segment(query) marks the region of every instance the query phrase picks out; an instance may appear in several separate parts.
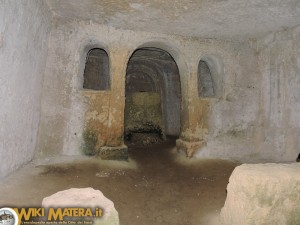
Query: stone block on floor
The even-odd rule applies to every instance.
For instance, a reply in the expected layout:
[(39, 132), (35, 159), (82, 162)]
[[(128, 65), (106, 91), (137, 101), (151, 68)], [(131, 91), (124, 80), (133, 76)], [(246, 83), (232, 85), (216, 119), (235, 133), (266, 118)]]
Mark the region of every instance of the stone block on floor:
[[(103, 217), (93, 218), (93, 225), (119, 225), (119, 217), (118, 213), (114, 207), (114, 203), (103, 195), (103, 193), (98, 190), (94, 190), (93, 188), (73, 188), (58, 192), (50, 196), (43, 199), (42, 206), (47, 209), (51, 207), (52, 208), (90, 208), (92, 209), (99, 208), (103, 209)], [(84, 218), (77, 218), (81, 220), (84, 220)]]
[(229, 180), (229, 183), (227, 187), (227, 198), (224, 206), (221, 212), (222, 225), (300, 225), (300, 164), (295, 163), (291, 164), (280, 164), (270, 163), (268, 164), (245, 164), (237, 167), (233, 172)]

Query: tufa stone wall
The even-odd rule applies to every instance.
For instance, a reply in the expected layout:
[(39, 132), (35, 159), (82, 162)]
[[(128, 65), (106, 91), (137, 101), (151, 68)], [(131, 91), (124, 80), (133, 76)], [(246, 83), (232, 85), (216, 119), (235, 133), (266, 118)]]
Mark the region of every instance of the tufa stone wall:
[[(248, 42), (222, 40), (187, 38), (178, 36), (123, 30), (105, 26), (88, 21), (81, 21), (56, 17), (51, 32), (49, 55), (46, 68), (43, 92), (42, 111), (39, 138), (39, 155), (45, 155), (58, 154), (73, 155), (81, 154), (81, 148), (84, 130), (92, 117), (93, 125), (99, 127), (99, 143), (112, 148), (123, 147), (125, 99), (125, 81), (127, 65), (135, 50), (143, 48), (158, 48), (170, 53), (177, 65), (180, 77), (181, 100), (180, 105), (180, 131), (177, 143), (178, 149), (184, 150), (188, 156), (240, 159), (250, 156), (255, 152), (257, 121), (260, 111), (260, 95), (259, 76), (255, 51)], [(103, 48), (107, 53), (109, 58), (110, 78), (110, 90), (94, 93), (82, 89), (83, 76), (86, 54), (91, 48)], [(217, 84), (217, 96), (212, 98), (198, 97), (198, 67), (200, 59), (204, 59), (209, 65), (213, 65), (214, 77)], [(163, 86), (162, 90), (170, 90)], [(180, 94), (175, 90), (173, 94)], [(171, 95), (166, 92), (166, 97)], [(103, 94), (107, 97), (99, 97)], [(257, 160), (260, 155), (256, 155)]]
[(262, 111), (258, 119), (259, 123), (260, 131), (257, 136), (259, 143), (257, 151), (264, 159), (272, 159), (277, 161), (288, 160), (295, 160), (300, 151), (299, 147), (300, 143), (299, 134), (300, 136), (300, 88), (299, 90), (300, 80), (300, 26), (281, 32), (272, 33), (265, 37), (254, 42), (258, 57), (258, 64), (261, 76), (260, 86), (261, 90), (261, 95), (260, 102)]
[(48, 50), (48, 38), (51, 27), (51, 15), (45, 2), (41, 1), (30, 0), (21, 2), (16, 0), (2, 0), (0, 6), (0, 69), (0, 100), (1, 104), (0, 111), (0, 155), (0, 178), (17, 169), (22, 165), (29, 162), (33, 158), (37, 142), (38, 129), (40, 120), (40, 105), (42, 97), (42, 92), (43, 80)]

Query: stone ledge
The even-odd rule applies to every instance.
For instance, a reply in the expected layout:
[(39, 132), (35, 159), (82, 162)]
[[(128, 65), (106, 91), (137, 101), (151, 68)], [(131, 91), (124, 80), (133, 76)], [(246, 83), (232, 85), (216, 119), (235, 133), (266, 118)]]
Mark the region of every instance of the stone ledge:
[(101, 159), (106, 160), (128, 160), (128, 149), (126, 145), (122, 145), (122, 146), (113, 147), (109, 147), (105, 146), (100, 148), (98, 155)]

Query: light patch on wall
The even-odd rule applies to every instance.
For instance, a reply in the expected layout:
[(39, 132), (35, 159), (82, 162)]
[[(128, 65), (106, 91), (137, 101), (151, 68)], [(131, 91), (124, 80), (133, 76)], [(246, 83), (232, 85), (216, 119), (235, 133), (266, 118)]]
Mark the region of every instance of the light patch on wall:
[(143, 10), (143, 5), (139, 3), (130, 3), (130, 7), (136, 10)]
[(4, 34), (0, 33), (0, 48), (2, 48), (3, 44), (3, 35)]
[(114, 117), (114, 111), (115, 113), (114, 109), (112, 110), (113, 112), (109, 114), (108, 127), (111, 127), (114, 121), (115, 122), (116, 121)]
[(198, 126), (194, 129), (187, 129), (184, 131), (183, 131), (181, 135), (184, 137), (189, 137), (189, 139), (191, 139), (199, 141), (203, 140), (204, 136), (208, 134), (208, 130), (207, 128), (203, 128)]
[(97, 119), (98, 113), (98, 112), (94, 110), (95, 111), (85, 113), (88, 115), (86, 117), (89, 119)]
[(86, 119), (89, 120), (96, 120), (103, 124), (105, 124), (106, 121), (107, 123), (107, 115), (108, 114), (104, 113), (99, 114), (97, 111), (93, 111), (91, 112), (87, 112), (86, 115)]

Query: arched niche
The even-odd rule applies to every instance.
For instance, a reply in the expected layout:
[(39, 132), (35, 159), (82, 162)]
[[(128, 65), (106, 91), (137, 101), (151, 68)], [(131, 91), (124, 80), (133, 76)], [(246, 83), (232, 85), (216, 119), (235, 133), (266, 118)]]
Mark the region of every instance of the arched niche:
[(110, 88), (109, 64), (109, 58), (107, 53), (104, 49), (100, 48), (91, 48), (87, 53), (84, 71), (83, 76), (83, 89), (96, 90), (109, 90)]
[(222, 96), (223, 92), (223, 66), (222, 62), (218, 57), (212, 56), (205, 56), (200, 59), (198, 66), (198, 74), (197, 78), (198, 94), (199, 97), (210, 98), (217, 98)]

